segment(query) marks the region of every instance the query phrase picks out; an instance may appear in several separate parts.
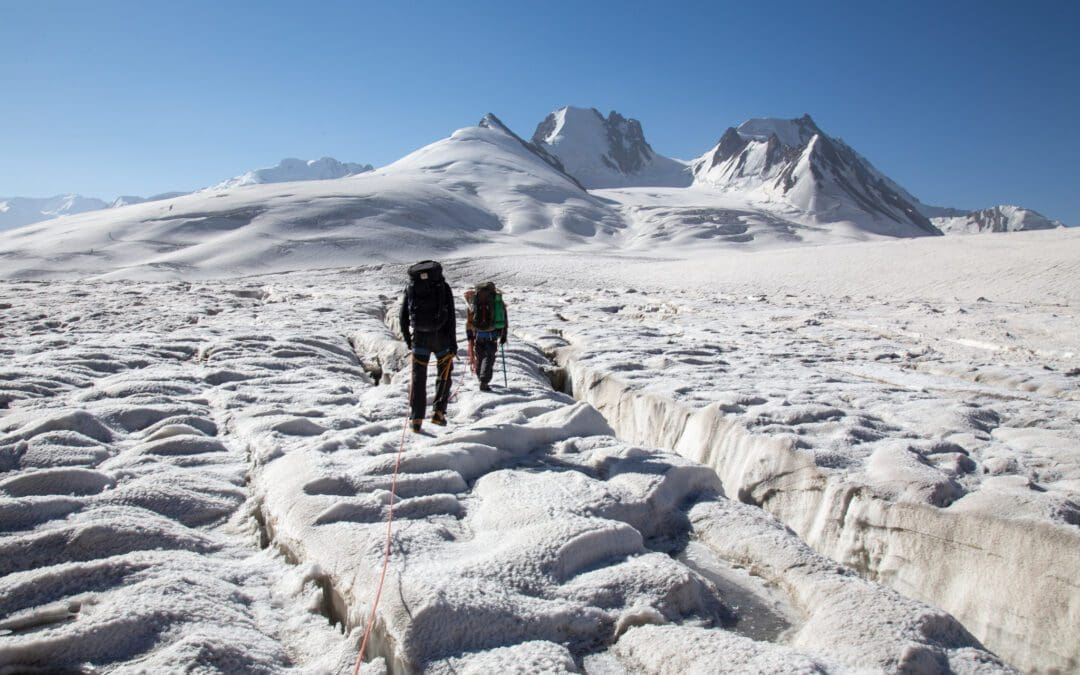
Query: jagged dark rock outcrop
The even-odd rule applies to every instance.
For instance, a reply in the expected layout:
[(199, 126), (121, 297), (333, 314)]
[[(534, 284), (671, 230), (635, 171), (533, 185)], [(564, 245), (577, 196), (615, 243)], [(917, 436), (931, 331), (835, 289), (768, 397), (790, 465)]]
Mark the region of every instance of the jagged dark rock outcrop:
[(724, 188), (743, 191), (759, 190), (772, 197), (783, 199), (812, 214), (826, 215), (850, 207), (868, 214), (871, 219), (895, 223), (900, 226), (901, 233), (935, 235), (941, 233), (920, 210), (918, 201), (878, 171), (866, 160), (841, 140), (824, 133), (808, 114), (793, 120), (755, 119), (726, 130), (715, 147), (690, 165), (696, 180)]

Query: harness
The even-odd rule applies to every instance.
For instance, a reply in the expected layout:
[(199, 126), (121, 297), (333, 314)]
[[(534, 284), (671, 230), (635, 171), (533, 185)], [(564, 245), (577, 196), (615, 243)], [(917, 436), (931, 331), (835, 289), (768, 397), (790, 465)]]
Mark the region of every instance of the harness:
[(430, 356), (434, 353), (437, 363), (437, 378), (441, 380), (448, 380), (452, 371), (454, 354), (448, 348), (435, 352), (427, 348), (419, 347), (414, 347), (413, 352), (413, 362), (425, 367), (429, 364)]

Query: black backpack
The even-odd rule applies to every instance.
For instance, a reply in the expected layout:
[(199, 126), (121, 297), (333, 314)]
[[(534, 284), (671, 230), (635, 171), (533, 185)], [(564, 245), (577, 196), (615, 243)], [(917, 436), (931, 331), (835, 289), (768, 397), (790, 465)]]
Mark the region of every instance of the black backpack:
[(409, 317), (413, 331), (431, 333), (438, 331), (445, 323), (449, 316), (444, 297), (444, 283), (441, 265), (437, 262), (428, 260), (414, 264), (407, 270), (410, 278), (407, 294), (409, 305)]
[(493, 331), (496, 326), (496, 287), (492, 281), (476, 285), (473, 300), (473, 328), (478, 331)]

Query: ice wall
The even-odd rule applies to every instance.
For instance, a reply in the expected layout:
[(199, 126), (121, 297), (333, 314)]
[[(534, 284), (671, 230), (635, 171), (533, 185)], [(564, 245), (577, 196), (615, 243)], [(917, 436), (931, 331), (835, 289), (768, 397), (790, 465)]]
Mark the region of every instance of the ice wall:
[(764, 508), (788, 526), (817, 551), (899, 591), (950, 611), (989, 648), (1025, 669), (1068, 672), (1080, 665), (1080, 644), (1073, 629), (1080, 621), (1080, 555), (1080, 531), (1039, 516), (1037, 500), (1023, 479), (987, 484), (979, 492), (944, 509), (924, 502), (890, 500), (849, 475), (817, 466), (811, 453), (797, 449), (792, 437), (774, 437), (749, 431), (735, 415), (726, 414), (717, 403), (696, 409), (669, 399), (632, 388), (611, 373), (592, 370), (566, 349), (557, 360), (568, 372), (575, 396), (594, 405), (625, 441), (673, 449), (682, 456), (714, 468), (729, 496)]

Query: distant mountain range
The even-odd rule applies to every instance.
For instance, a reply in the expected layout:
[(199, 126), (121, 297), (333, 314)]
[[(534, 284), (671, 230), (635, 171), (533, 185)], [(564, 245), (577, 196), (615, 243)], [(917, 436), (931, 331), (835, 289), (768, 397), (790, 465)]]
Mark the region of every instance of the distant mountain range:
[(606, 119), (598, 110), (564, 107), (550, 114), (537, 128), (532, 141), (559, 160), (564, 168), (588, 189), (640, 187), (684, 187), (698, 183), (783, 204), (825, 220), (856, 220), (880, 234), (903, 236), (922, 234), (992, 232), (1043, 229), (1064, 226), (1029, 209), (1005, 205), (972, 211), (925, 205), (881, 172), (843, 141), (824, 133), (808, 115), (795, 119), (757, 118), (726, 130), (714, 147), (699, 157), (686, 162), (661, 156), (647, 143), (639, 121), (611, 112)]
[(605, 117), (594, 109), (561, 108), (545, 118), (527, 141), (492, 114), (381, 169), (331, 160), (285, 160), (276, 167), (254, 171), (190, 194), (118, 198), (112, 205), (71, 195), (45, 200), (0, 199), (0, 218), (40, 221), (0, 233), (0, 277), (39, 278), (66, 275), (165, 277), (217, 276), (356, 264), (356, 260), (401, 261), (456, 252), (541, 249), (550, 251), (619, 249), (655, 256), (678, 256), (719, 247), (760, 248), (962, 233), (1044, 229), (1062, 226), (1028, 209), (1001, 205), (973, 212), (925, 205), (842, 141), (823, 132), (809, 116), (791, 120), (758, 118), (726, 130), (716, 144), (697, 158), (685, 161), (660, 156), (648, 143), (640, 123), (613, 112)]
[(45, 198), (36, 198), (16, 197), (0, 198), (0, 230), (13, 228), (48, 219), (107, 208), (109, 204), (103, 200), (85, 197), (75, 194), (68, 194)]
[(371, 164), (344, 163), (332, 158), (325, 157), (317, 160), (303, 160), (292, 158), (283, 159), (277, 166), (250, 171), (212, 186), (209, 190), (224, 190), (251, 185), (286, 182), (336, 179), (374, 170)]
[(928, 207), (920, 205), (925, 213), (935, 225), (945, 234), (969, 234), (974, 233), (1024, 231), (1065, 227), (1063, 223), (1048, 218), (1032, 210), (1012, 205), (1000, 205), (980, 210), (967, 212), (955, 209)]
[[(72, 215), (97, 210), (170, 199), (191, 193), (178, 191), (159, 194), (149, 197), (125, 195), (108, 202), (99, 199), (73, 194), (60, 195), (46, 198), (0, 197), (0, 230), (9, 229), (66, 215)], [(325, 157), (317, 160), (283, 159), (277, 166), (253, 170), (211, 186), (205, 190), (222, 190), (251, 185), (295, 181), (336, 179), (373, 170), (371, 164), (343, 163), (331, 158)]]

